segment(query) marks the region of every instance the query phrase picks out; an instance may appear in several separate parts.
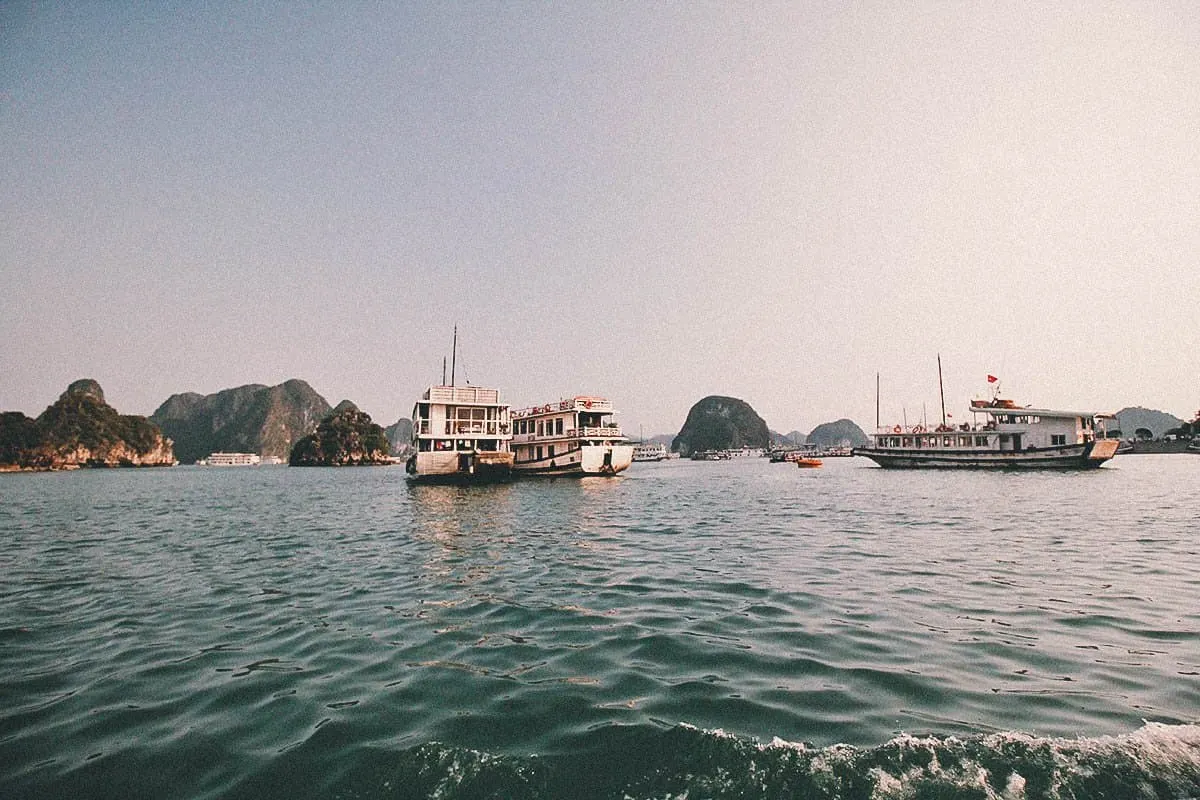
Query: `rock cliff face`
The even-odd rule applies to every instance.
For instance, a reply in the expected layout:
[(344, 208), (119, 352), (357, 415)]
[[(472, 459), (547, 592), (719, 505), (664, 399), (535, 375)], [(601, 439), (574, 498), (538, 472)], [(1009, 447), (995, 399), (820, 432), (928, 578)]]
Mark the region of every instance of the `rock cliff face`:
[(1160, 438), (1168, 431), (1179, 427), (1184, 424), (1183, 420), (1161, 411), (1139, 407), (1123, 408), (1115, 414), (1116, 418), (1115, 424), (1110, 420), (1106, 427), (1110, 430), (1115, 428), (1120, 430), (1122, 436), (1126, 438), (1134, 438), (1139, 430), (1145, 430), (1150, 432), (1152, 438)]
[(303, 380), (293, 379), (276, 386), (253, 384), (225, 390), (211, 395), (188, 393), (173, 395), (158, 408), (150, 418), (175, 442), (175, 453), (183, 463), (191, 463), (214, 452), (251, 452), (267, 457), (288, 458), (294, 443), (314, 430), (319, 422), (331, 412), (330, 405)]
[(321, 422), (314, 433), (299, 440), (293, 448), (289, 457), (289, 466), (347, 466), (389, 464), (389, 443), (383, 429), (372, 421), (369, 415), (358, 410), (353, 404), (339, 404), (341, 410), (332, 414)]
[(412, 420), (407, 418), (402, 418), (384, 430), (389, 441), (391, 455), (398, 457), (408, 456), (412, 449), (411, 441), (412, 437)]
[(841, 447), (846, 446), (855, 447), (866, 446), (870, 444), (870, 439), (860, 427), (851, 420), (843, 418), (834, 422), (824, 423), (816, 427), (807, 437), (807, 443), (822, 447)]
[(172, 445), (159, 428), (144, 417), (120, 414), (105, 402), (103, 392), (96, 380), (84, 379), (72, 383), (64, 393), (34, 421), (17, 412), (4, 413), (0, 419), (0, 463), (10, 468), (33, 469), (70, 469), (82, 467), (149, 466), (169, 466), (175, 463)]
[(748, 404), (739, 399), (721, 396), (709, 396), (699, 401), (692, 407), (682, 428), (671, 444), (671, 450), (686, 457), (697, 451), (715, 449), (769, 447), (770, 437), (766, 423)]

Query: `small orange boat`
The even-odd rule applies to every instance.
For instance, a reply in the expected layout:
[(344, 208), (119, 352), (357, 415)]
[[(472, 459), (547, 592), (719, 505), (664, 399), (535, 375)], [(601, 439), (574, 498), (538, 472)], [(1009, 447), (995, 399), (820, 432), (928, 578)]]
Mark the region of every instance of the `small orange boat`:
[(800, 458), (795, 460), (795, 464), (800, 468), (810, 468), (821, 467), (823, 464), (822, 460), (818, 458)]

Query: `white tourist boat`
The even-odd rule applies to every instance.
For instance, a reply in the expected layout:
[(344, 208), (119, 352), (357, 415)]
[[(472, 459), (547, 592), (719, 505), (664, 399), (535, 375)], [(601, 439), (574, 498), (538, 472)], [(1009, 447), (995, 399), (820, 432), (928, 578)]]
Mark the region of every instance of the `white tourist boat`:
[(514, 456), (513, 469), (521, 475), (614, 475), (628, 468), (633, 460), (634, 447), (610, 418), (616, 413), (610, 401), (601, 397), (578, 396), (549, 404), (514, 411), (512, 445)]
[(884, 468), (1009, 468), (1082, 469), (1099, 467), (1115, 455), (1120, 441), (1104, 437), (1104, 420), (1113, 419), (1112, 415), (1093, 412), (1061, 411), (1016, 406), (1011, 400), (995, 399), (972, 401), (970, 409), (976, 420), (956, 427), (943, 424), (928, 430), (924, 425), (883, 427), (873, 434), (872, 446), (854, 448), (853, 455), (866, 456)]
[(464, 387), (440, 385), (429, 387), (414, 405), (412, 444), (415, 452), (407, 461), (406, 470), (411, 480), (427, 482), (486, 482), (507, 480), (512, 476), (513, 455), (508, 446), (512, 438), (509, 405), (500, 402), (498, 390), (471, 386)]
[(246, 453), (217, 452), (194, 462), (199, 466), (258, 466), (261, 462), (261, 458), (258, 454)]
[(643, 442), (635, 445), (632, 458), (633, 462), (655, 462), (664, 460), (668, 458), (668, 451), (666, 445), (661, 443), (647, 443)]

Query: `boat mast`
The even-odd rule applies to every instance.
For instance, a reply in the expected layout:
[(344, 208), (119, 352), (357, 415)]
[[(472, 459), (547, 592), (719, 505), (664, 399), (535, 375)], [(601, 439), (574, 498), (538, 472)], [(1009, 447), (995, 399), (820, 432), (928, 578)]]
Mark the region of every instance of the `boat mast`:
[(940, 352), (937, 357), (938, 364), (939, 384), (939, 392), (941, 401), (942, 423), (943, 428), (946, 427), (946, 413), (945, 408), (944, 393)]
[(876, 430), (878, 431), (880, 427), (880, 375), (877, 371), (876, 392)]
[(451, 381), (450, 385), (452, 388), (455, 384), (456, 350), (457, 344), (457, 324), (454, 328), (451, 363)]
[(442, 378), (441, 385), (444, 386), (446, 385), (446, 363), (447, 361), (445, 356), (443, 357), (442, 374)]

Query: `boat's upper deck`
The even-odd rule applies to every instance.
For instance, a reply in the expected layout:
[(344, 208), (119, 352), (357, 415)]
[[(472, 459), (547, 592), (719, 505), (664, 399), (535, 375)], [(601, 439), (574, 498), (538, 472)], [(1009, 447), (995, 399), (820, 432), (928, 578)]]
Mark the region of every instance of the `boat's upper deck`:
[(1006, 418), (1011, 417), (1061, 419), (1066, 418), (1095, 419), (1114, 419), (1113, 415), (1100, 412), (1068, 411), (1040, 409), (1029, 407), (1018, 407), (1014, 405), (978, 405), (972, 404), (970, 411), (974, 414), (986, 414)]
[(625, 438), (620, 426), (609, 420), (616, 412), (611, 402), (606, 398), (591, 396), (578, 396), (553, 403), (512, 411), (514, 444), (554, 439), (621, 440)]
[(468, 386), (443, 386), (430, 386), (422, 396), (421, 401), (426, 402), (453, 405), (489, 405), (500, 406), (499, 393), (496, 389)]
[(605, 398), (589, 396), (578, 396), (543, 405), (537, 405), (512, 411), (514, 418), (531, 417), (578, 412), (592, 413), (602, 416), (614, 415), (616, 411), (611, 401)]
[(451, 437), (484, 441), (485, 449), (493, 449), (499, 442), (511, 439), (510, 413), (509, 406), (500, 402), (498, 390), (471, 386), (431, 386), (414, 406), (412, 418), (414, 438), (418, 440)]

